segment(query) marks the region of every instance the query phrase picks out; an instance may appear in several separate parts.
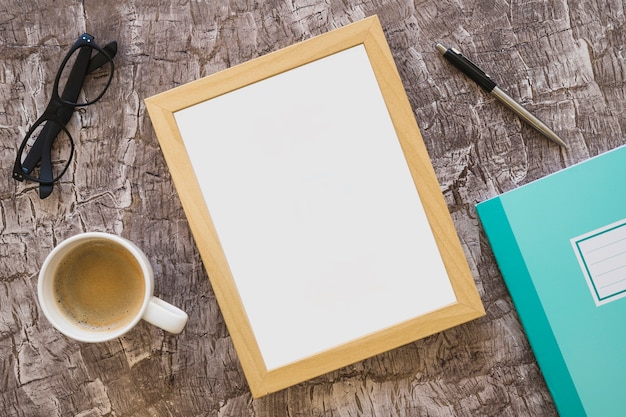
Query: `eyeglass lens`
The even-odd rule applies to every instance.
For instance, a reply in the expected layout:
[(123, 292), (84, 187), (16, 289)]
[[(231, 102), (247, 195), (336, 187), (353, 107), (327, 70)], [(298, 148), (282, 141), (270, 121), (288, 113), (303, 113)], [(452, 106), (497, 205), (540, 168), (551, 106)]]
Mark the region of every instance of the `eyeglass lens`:
[[(72, 154), (72, 145), (70, 136), (65, 128), (55, 121), (51, 120), (43, 120), (31, 128), (30, 134), (25, 140), (25, 147), (21, 154), (22, 157), (21, 162), (23, 168), (35, 165), (27, 161), (28, 155), (39, 154), (50, 158), (50, 163), (41, 165), (52, 171), (45, 173), (40, 171), (40, 166), (36, 166), (31, 172), (24, 172), (35, 178), (39, 178), (58, 179), (66, 170), (71, 160)], [(38, 138), (45, 138), (46, 136), (51, 137), (55, 137), (53, 143), (39, 142), (36, 146), (45, 147), (49, 149), (42, 149), (31, 153), (32, 148)], [(52, 135), (56, 132), (56, 136)]]
[[(110, 82), (113, 70), (113, 64), (111, 60), (107, 60), (102, 66), (88, 73), (89, 58), (94, 56), (99, 52), (91, 45), (85, 45), (76, 49), (71, 53), (60, 72), (56, 89), (56, 94), (64, 100), (77, 106), (90, 104), (102, 97)], [(81, 80), (84, 81), (79, 85)]]

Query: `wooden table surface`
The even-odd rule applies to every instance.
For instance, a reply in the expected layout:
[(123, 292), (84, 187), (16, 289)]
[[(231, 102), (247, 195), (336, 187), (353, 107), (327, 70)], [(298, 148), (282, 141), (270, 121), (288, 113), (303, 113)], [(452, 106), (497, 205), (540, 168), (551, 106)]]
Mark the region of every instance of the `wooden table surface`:
[[(477, 217), (474, 204), (625, 143), (626, 63), (625, 1), (605, 0), (414, 0), (186, 0), (32, 1), (4, 0), (0, 6), (0, 163), (3, 175), (0, 185), (0, 412), (1, 416), (292, 416), (554, 416), (555, 408)], [(379, 16), (487, 313), (485, 317), (259, 399), (252, 398), (143, 102), (147, 97), (375, 14)], [(173, 336), (142, 322), (123, 338), (100, 344), (75, 343), (52, 328), (37, 305), (37, 274), (47, 253), (59, 242), (81, 231), (105, 231), (128, 237), (145, 250), (156, 272), (156, 294), (186, 310), (191, 318), (182, 334)], [(101, 42), (118, 41), (114, 82), (99, 103), (76, 111), (68, 127), (76, 141), (75, 160), (50, 197), (41, 201), (32, 182), (19, 183), (10, 177), (16, 150), (30, 125), (41, 115), (49, 99), (57, 67), (74, 40), (85, 31)], [(437, 41), (459, 49), (490, 73), (503, 89), (546, 122), (571, 145), (567, 151), (548, 141), (445, 62), (433, 47)]]

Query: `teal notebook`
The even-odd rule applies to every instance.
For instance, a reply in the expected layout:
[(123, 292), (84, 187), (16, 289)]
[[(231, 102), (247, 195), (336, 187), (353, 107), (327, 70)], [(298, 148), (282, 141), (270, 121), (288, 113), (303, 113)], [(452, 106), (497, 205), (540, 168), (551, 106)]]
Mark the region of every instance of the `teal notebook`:
[(626, 417), (626, 147), (620, 147), (479, 204), (477, 210), (501, 271), (557, 408), (561, 416)]

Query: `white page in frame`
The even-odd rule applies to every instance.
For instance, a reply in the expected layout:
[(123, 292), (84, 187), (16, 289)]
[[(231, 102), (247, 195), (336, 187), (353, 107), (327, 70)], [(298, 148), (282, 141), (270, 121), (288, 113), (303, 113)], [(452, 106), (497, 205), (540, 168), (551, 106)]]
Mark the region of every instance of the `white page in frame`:
[(261, 352), (269, 371), (454, 303), (456, 299), (364, 47), (360, 45), (176, 112), (175, 118)]

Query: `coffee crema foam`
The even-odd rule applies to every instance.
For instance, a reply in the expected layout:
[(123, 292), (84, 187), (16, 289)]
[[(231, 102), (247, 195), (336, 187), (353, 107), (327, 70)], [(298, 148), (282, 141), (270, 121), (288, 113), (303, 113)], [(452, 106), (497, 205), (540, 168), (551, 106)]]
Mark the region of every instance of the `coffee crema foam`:
[(104, 240), (95, 240), (72, 249), (60, 260), (54, 274), (53, 285), (54, 296), (60, 310), (66, 317), (86, 330), (95, 331), (109, 331), (127, 325), (138, 313), (142, 307), (145, 291), (145, 282), (140, 264), (131, 253), (117, 243)]

